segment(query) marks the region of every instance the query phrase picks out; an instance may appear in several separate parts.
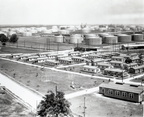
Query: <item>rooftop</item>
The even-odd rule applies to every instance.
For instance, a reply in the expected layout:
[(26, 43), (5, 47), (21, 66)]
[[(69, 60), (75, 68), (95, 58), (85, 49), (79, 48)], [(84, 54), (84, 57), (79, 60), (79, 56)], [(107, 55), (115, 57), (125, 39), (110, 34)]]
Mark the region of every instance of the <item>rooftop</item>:
[(108, 83), (104, 83), (99, 86), (100, 87), (108, 88), (117, 90), (129, 92), (134, 93), (138, 93), (139, 94), (143, 92), (143, 89), (140, 87), (134, 87), (127, 84), (117, 84), (110, 82)]

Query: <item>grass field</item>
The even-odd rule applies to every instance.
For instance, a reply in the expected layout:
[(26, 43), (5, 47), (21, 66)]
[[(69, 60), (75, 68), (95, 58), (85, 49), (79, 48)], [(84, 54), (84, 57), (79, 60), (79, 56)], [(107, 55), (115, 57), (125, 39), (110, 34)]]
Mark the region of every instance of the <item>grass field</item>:
[[(5, 72), (5, 73), (26, 85), (44, 94), (49, 90), (55, 91), (55, 86), (59, 87), (58, 88), (58, 90), (65, 92), (66, 94), (77, 91), (82, 89), (89, 88), (96, 86), (102, 83), (104, 81), (101, 79), (93, 79), (90, 77), (78, 75), (68, 73), (64, 73), (59, 71), (55, 71), (51, 70), (38, 68), (30, 66), (20, 64), (8, 61), (2, 60), (0, 60), (0, 65), (1, 71)], [(76, 88), (74, 89), (70, 87), (72, 82), (74, 82)], [(109, 80), (104, 80), (107, 81)]]
[(0, 117), (34, 117), (34, 114), (30, 113), (23, 105), (18, 102), (13, 98), (9, 96), (9, 95), (5, 93), (6, 94), (0, 94)]
[(74, 98), (69, 100), (72, 103), (71, 108), (73, 112), (81, 117), (83, 117), (84, 107), (84, 96), (85, 98), (85, 117), (143, 117), (143, 107), (139, 103), (135, 103), (119, 100), (111, 98), (106, 97), (102, 97), (99, 93), (97, 97), (95, 94), (90, 94), (92, 95), (87, 95)]

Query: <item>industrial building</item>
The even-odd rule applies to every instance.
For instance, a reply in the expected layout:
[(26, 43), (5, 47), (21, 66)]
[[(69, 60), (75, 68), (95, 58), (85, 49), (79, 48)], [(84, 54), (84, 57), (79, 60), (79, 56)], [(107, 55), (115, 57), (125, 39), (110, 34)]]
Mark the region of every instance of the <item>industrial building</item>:
[(141, 102), (143, 101), (142, 97), (143, 95), (143, 91), (142, 87), (138, 86), (140, 87), (136, 86), (138, 87), (132, 85), (122, 84), (117, 84), (110, 82), (108, 83), (104, 83), (99, 86), (99, 93), (105, 96), (115, 98), (129, 101), (136, 102)]
[(57, 36), (55, 36), (55, 42), (58, 43), (63, 43), (64, 41), (64, 37), (61, 35)]

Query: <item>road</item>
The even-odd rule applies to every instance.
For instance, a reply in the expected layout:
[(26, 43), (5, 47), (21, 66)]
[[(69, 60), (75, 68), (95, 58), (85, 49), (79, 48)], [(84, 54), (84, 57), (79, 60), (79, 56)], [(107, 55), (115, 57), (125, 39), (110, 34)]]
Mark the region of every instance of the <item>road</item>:
[(19, 97), (25, 102), (29, 104), (32, 108), (32, 111), (36, 110), (36, 107), (39, 101), (42, 100), (42, 96), (39, 95), (33, 92), (17, 83), (12, 80), (4, 75), (0, 74), (0, 81), (1, 85), (5, 86), (7, 88)]

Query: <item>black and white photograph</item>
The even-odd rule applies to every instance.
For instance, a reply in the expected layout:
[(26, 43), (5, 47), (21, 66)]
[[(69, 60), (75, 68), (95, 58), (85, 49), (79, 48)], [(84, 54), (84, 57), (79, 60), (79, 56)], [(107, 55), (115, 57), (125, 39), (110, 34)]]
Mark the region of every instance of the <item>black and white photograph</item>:
[(144, 0), (0, 0), (0, 117), (144, 117)]

